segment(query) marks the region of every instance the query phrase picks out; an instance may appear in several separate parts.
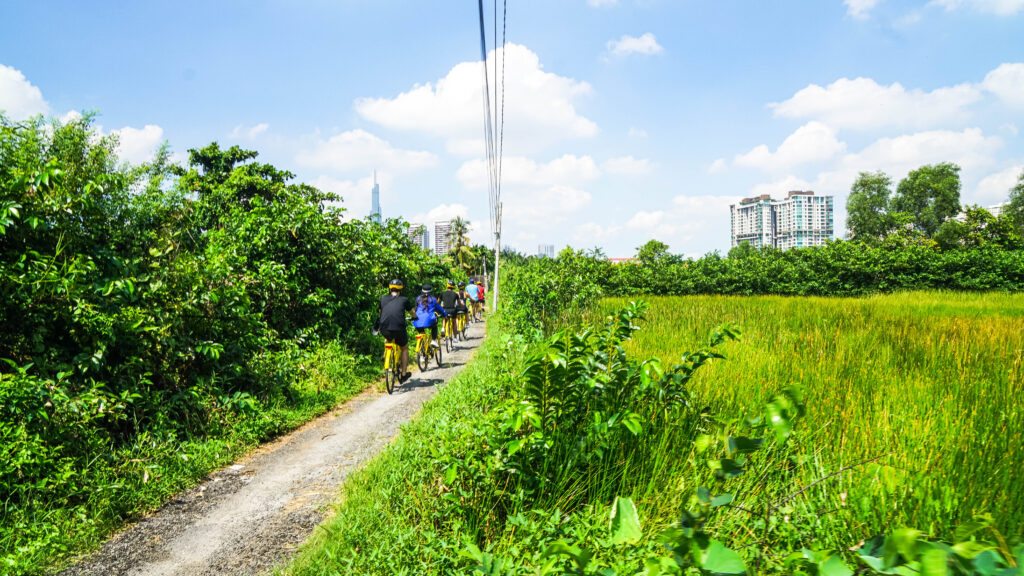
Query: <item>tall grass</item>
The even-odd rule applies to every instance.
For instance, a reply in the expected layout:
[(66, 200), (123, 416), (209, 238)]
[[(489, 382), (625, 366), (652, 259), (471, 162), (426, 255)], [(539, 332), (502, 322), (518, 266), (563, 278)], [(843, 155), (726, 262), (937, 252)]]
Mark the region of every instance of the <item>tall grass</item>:
[[(1002, 532), (1018, 539), (1024, 532), (1024, 381), (1021, 370), (1024, 351), (1024, 295), (919, 292), (863, 298), (814, 298), (705, 296), (649, 298), (649, 320), (627, 348), (639, 358), (657, 356), (670, 363), (683, 350), (695, 349), (711, 329), (725, 321), (741, 326), (744, 338), (725, 347), (729, 361), (710, 363), (692, 385), (696, 395), (716, 413), (755, 412), (777, 390), (795, 383), (805, 388), (808, 413), (799, 437), (797, 475), (780, 470), (745, 487), (751, 493), (760, 489), (756, 484), (796, 487), (866, 458), (886, 454), (877, 464), (862, 466), (814, 489), (798, 502), (794, 514), (814, 515), (804, 528), (820, 532), (832, 544), (854, 545), (857, 540), (896, 526), (913, 526), (937, 537), (949, 537), (955, 527), (977, 513), (992, 512)], [(607, 299), (599, 307), (605, 312), (624, 305), (625, 299)]]

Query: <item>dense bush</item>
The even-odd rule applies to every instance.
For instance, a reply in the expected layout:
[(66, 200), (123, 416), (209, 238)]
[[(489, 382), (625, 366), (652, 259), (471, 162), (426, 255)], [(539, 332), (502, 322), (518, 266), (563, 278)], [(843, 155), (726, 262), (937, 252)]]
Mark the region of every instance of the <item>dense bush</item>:
[[(330, 363), (323, 350), (370, 352), (380, 345), (367, 336), (382, 288), (391, 277), (436, 282), (451, 273), (439, 260), (409, 243), (404, 222), (389, 221), (382, 225), (344, 219), (336, 197), (292, 181), (294, 175), (255, 161), (256, 152), (211, 146), (190, 152), (186, 167), (171, 165), (166, 148), (150, 163), (135, 168), (118, 162), (115, 137), (99, 135), (87, 117), (64, 124), (37, 119), (15, 124), (0, 115), (0, 374), (0, 558), (12, 563), (18, 548), (42, 538), (35, 530), (51, 526), (47, 518), (58, 510), (63, 515), (97, 499), (97, 491), (128, 489), (117, 483), (125, 452), (145, 438), (156, 444), (226, 436), (254, 421), (266, 421), (274, 407), (301, 405), (311, 399), (297, 387), (313, 358)], [(118, 516), (135, 511), (131, 507), (103, 512), (111, 517), (81, 519), (81, 523), (116, 524)], [(259, 425), (260, 434), (276, 433), (276, 427)]]

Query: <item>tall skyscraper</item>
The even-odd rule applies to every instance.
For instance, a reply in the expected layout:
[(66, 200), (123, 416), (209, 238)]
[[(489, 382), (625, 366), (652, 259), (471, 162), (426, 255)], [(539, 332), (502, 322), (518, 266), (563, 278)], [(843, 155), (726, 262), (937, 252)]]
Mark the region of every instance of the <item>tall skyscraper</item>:
[(755, 248), (771, 247), (784, 250), (797, 247), (822, 246), (834, 235), (833, 209), (833, 196), (816, 196), (813, 191), (790, 191), (785, 199), (775, 200), (766, 194), (756, 197), (743, 199), (739, 204), (730, 206), (731, 222), (731, 246), (737, 246), (745, 241)]
[(451, 242), (449, 235), (451, 228), (451, 221), (444, 221), (440, 222), (435, 222), (434, 235), (434, 253), (437, 255), (443, 256), (448, 254), (450, 248)]
[(369, 220), (373, 221), (380, 224), (382, 219), (381, 217), (380, 196), (379, 184), (377, 183), (376, 170), (373, 174), (372, 203), (371, 211), (369, 215)]

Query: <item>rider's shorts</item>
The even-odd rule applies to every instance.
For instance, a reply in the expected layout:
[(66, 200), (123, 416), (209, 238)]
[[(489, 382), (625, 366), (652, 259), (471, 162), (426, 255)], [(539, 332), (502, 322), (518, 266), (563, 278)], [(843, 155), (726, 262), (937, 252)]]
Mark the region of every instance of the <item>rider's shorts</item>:
[(386, 339), (394, 341), (399, 347), (406, 347), (408, 344), (408, 334), (406, 330), (397, 331), (383, 330), (380, 332)]

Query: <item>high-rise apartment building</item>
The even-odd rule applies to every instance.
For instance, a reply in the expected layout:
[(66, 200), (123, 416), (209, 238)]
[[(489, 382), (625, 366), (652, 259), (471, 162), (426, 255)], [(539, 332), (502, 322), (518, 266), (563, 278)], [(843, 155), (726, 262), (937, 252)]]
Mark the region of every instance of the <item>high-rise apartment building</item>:
[(447, 255), (449, 251), (451, 242), (450, 241), (449, 235), (451, 228), (451, 221), (434, 222), (434, 254), (442, 256)]
[(414, 244), (424, 249), (430, 249), (430, 235), (427, 226), (417, 223), (412, 223), (409, 227), (407, 234), (410, 241)]
[(731, 221), (731, 246), (737, 246), (745, 241), (755, 248), (771, 247), (784, 250), (797, 247), (821, 246), (834, 237), (833, 196), (816, 196), (813, 191), (790, 191), (785, 199), (775, 200), (768, 195), (744, 199), (737, 205), (730, 205)]
[(555, 254), (555, 249), (554, 245), (548, 244), (542, 244), (538, 246), (537, 256), (539, 257), (554, 258)]

